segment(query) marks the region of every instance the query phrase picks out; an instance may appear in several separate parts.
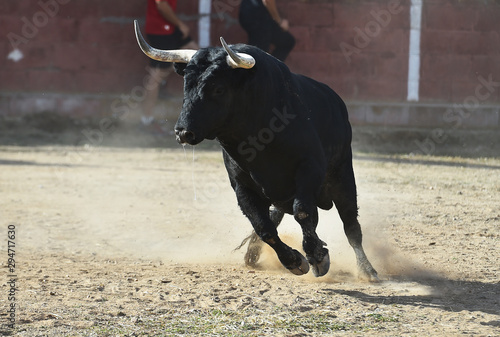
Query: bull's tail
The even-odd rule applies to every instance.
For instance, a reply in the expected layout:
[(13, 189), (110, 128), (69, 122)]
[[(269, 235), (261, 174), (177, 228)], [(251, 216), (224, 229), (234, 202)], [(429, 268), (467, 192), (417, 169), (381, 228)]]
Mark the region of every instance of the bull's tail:
[(243, 240), (240, 245), (233, 250), (233, 252), (240, 249), (254, 236), (255, 232), (253, 230), (252, 233), (250, 235), (243, 239)]

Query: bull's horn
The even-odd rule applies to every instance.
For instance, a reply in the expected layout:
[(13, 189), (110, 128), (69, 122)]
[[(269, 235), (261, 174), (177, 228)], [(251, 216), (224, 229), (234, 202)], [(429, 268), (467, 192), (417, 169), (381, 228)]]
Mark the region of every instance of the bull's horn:
[(188, 63), (192, 57), (197, 51), (188, 49), (172, 50), (160, 50), (152, 47), (146, 42), (141, 33), (139, 27), (138, 21), (134, 19), (135, 34), (139, 45), (142, 51), (149, 57), (155, 60), (163, 62), (167, 62)]
[(248, 69), (252, 68), (255, 64), (255, 59), (251, 55), (244, 53), (235, 53), (227, 44), (223, 37), (220, 37), (220, 42), (221, 40), (222, 45), (228, 54), (227, 59), (227, 64), (233, 68), (241, 68)]

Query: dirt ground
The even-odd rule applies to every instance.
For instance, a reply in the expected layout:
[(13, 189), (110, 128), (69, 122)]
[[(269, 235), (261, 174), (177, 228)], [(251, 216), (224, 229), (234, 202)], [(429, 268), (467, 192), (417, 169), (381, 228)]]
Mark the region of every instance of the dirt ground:
[[(33, 336), (338, 336), (500, 336), (500, 157), (475, 158), (374, 153), (356, 150), (354, 164), (359, 194), (360, 216), (367, 253), (382, 280), (378, 283), (366, 283), (357, 279), (354, 254), (343, 234), (341, 222), (334, 210), (320, 213), (319, 236), (329, 245), (332, 269), (325, 277), (295, 276), (282, 268), (271, 251), (265, 250), (257, 271), (243, 265), (244, 250), (233, 250), (252, 229), (238, 208), (224, 169), (220, 152), (214, 144), (195, 148), (175, 146), (158, 147), (128, 146), (124, 147), (51, 145), (35, 146), (4, 142), (0, 149), (0, 261), (0, 335)], [(297, 249), (300, 245), (300, 231), (291, 217), (286, 217), (279, 234)], [(15, 230), (15, 270), (9, 270), (7, 245), (10, 225)], [(13, 301), (9, 274), (17, 275)], [(15, 322), (12, 330), (9, 309), (15, 303)]]

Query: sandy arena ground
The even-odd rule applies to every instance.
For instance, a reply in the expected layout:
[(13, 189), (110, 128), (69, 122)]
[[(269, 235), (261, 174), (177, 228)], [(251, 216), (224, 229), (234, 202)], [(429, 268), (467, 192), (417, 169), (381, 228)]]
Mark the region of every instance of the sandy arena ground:
[[(67, 146), (0, 146), (0, 321), (0, 335), (33, 336), (361, 336), (500, 336), (500, 159), (403, 156), (357, 153), (354, 163), (359, 195), (360, 215), (368, 255), (383, 280), (377, 284), (366, 283), (357, 279), (354, 254), (343, 234), (340, 220), (334, 210), (320, 213), (319, 235), (329, 245), (332, 268), (325, 277), (294, 276), (281, 267), (271, 251), (266, 250), (257, 271), (243, 265), (244, 250), (233, 251), (252, 228), (239, 210), (225, 172), (220, 151), (188, 147), (156, 148), (75, 147)], [(10, 300), (11, 289), (8, 251), (8, 226), (15, 227), (15, 300)], [(298, 249), (301, 238), (298, 226), (289, 215), (280, 228), (280, 235)], [(15, 303), (15, 326), (11, 330), (8, 310)]]

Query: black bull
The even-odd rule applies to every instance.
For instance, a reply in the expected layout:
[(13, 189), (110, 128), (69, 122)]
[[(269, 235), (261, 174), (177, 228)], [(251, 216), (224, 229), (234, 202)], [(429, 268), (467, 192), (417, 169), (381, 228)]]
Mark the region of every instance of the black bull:
[[(246, 45), (227, 46), (221, 38), (224, 48), (206, 48), (195, 51), (161, 51), (150, 47), (143, 39), (136, 23), (136, 33), (140, 46), (147, 55), (158, 60), (175, 63), (175, 71), (184, 76), (184, 98), (182, 110), (175, 127), (178, 142), (195, 145), (206, 139), (216, 139), (222, 147), (225, 165), (240, 208), (250, 221), (254, 229), (245, 258), (247, 264), (255, 264), (259, 258), (261, 240), (273, 248), (282, 264), (295, 275), (307, 274), (310, 264), (316, 277), (328, 273), (330, 262), (326, 245), (317, 235), (318, 207), (327, 210), (335, 204), (344, 225), (344, 231), (355, 252), (360, 275), (371, 280), (377, 280), (377, 274), (365, 255), (362, 245), (362, 235), (359, 222), (355, 180), (352, 167), (351, 132), (346, 106), (340, 97), (326, 85), (304, 76), (291, 73), (286, 65), (258, 48)], [(276, 230), (285, 212), (292, 215), (302, 228), (304, 256), (281, 241)]]

